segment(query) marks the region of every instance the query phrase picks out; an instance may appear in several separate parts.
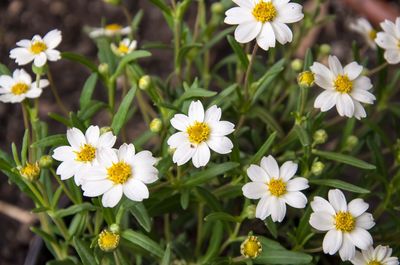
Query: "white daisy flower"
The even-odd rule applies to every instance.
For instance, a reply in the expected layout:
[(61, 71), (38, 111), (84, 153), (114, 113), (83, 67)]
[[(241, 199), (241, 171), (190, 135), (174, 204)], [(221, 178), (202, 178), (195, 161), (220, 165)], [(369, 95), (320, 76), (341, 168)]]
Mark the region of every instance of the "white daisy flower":
[(18, 69), (13, 72), (13, 76), (3, 75), (0, 76), (0, 101), (7, 103), (11, 103), (22, 102), (26, 98), (36, 98), (40, 96), (43, 88), (49, 85), (48, 80), (44, 79), (39, 80), (38, 85), (35, 80), (32, 82), (31, 76), (27, 72), (22, 69)]
[(327, 111), (336, 105), (336, 108), (340, 116), (353, 117), (353, 116), (359, 119), (366, 117), (366, 113), (364, 108), (360, 102), (370, 104), (376, 99), (374, 95), (367, 91), (372, 88), (371, 80), (367, 77), (361, 75), (363, 67), (356, 62), (353, 62), (347, 65), (343, 68), (341, 64), (336, 56), (328, 56), (329, 68), (317, 62), (315, 62), (310, 68), (314, 75), (316, 84), (325, 90), (316, 99), (314, 103), (314, 108), (320, 108), (323, 112)]
[(173, 162), (180, 166), (192, 159), (193, 164), (196, 168), (204, 166), (210, 161), (210, 148), (214, 151), (220, 154), (227, 154), (231, 152), (233, 145), (230, 139), (226, 136), (234, 131), (234, 124), (227, 121), (220, 121), (221, 115), (221, 109), (214, 105), (204, 112), (203, 104), (199, 101), (192, 101), (189, 107), (188, 116), (181, 114), (177, 114), (171, 119), (171, 123), (174, 128), (180, 131), (170, 136), (167, 143), (171, 148), (176, 149), (173, 155)]
[(389, 64), (396, 64), (400, 62), (400, 17), (396, 18), (396, 23), (391, 22), (393, 21), (386, 20), (380, 24), (380, 25), (384, 31), (382, 32), (378, 32), (375, 41), (377, 45), (385, 50), (384, 57)]
[(47, 60), (52, 61), (56, 61), (62, 58), (59, 51), (54, 49), (60, 44), (62, 38), (61, 31), (54, 29), (46, 34), (43, 38), (39, 35), (35, 35), (31, 40), (24, 39), (16, 43), (19, 47), (15, 48), (10, 51), (10, 58), (14, 59), (18, 65), (25, 65), (33, 61), (34, 65), (38, 67), (42, 67), (46, 64)]
[(373, 49), (376, 49), (376, 45), (375, 41), (377, 34), (376, 30), (374, 29), (367, 19), (363, 18), (359, 18), (349, 24), (350, 29), (362, 35), (365, 40), (369, 46)]
[(302, 177), (293, 178), (299, 166), (291, 161), (287, 161), (279, 168), (278, 164), (274, 158), (270, 155), (267, 157), (263, 157), (259, 166), (255, 165), (251, 165), (247, 170), (247, 174), (252, 181), (244, 185), (242, 189), (244, 196), (250, 199), (260, 199), (256, 208), (256, 217), (263, 220), (270, 216), (274, 222), (281, 222), (284, 218), (286, 214), (286, 204), (287, 204), (295, 208), (304, 208), (307, 203), (307, 197), (299, 190), (303, 190), (309, 187), (308, 180)]
[(390, 247), (386, 246), (379, 245), (374, 249), (372, 245), (365, 250), (362, 250), (362, 252), (356, 251), (355, 257), (351, 260), (351, 263), (355, 265), (398, 265), (399, 263), (398, 258), (396, 257), (392, 257), (392, 250)]
[(82, 184), (82, 178), (91, 167), (97, 164), (98, 155), (100, 150), (105, 149), (111, 149), (115, 143), (116, 139), (112, 132), (107, 132), (101, 135), (99, 127), (91, 125), (86, 131), (84, 135), (78, 128), (72, 128), (67, 130), (67, 139), (70, 145), (68, 146), (61, 146), (56, 148), (52, 156), (54, 159), (62, 162), (58, 167), (56, 173), (61, 176), (62, 181), (68, 179), (74, 176), (75, 182), (78, 186)]
[(348, 205), (342, 191), (336, 189), (328, 191), (329, 202), (317, 195), (311, 203), (311, 207), (314, 212), (310, 216), (310, 223), (312, 227), (320, 231), (327, 231), (323, 241), (323, 252), (332, 255), (339, 251), (340, 258), (344, 261), (353, 259), (355, 255), (355, 246), (363, 250), (367, 250), (369, 246), (373, 244), (373, 240), (368, 230), (375, 225), (372, 215), (366, 212), (369, 205), (361, 199), (354, 199)]
[(101, 28), (93, 28), (89, 34), (90, 37), (93, 38), (97, 38), (103, 36), (110, 37), (120, 35), (126, 35), (130, 33), (131, 31), (131, 27), (127, 26), (128, 27), (123, 27), (122, 25), (115, 23), (111, 24), (108, 24)]
[(113, 207), (118, 204), (123, 194), (131, 200), (138, 201), (149, 198), (149, 191), (146, 185), (155, 182), (158, 178), (158, 170), (154, 167), (156, 160), (150, 151), (142, 151), (136, 154), (133, 144), (123, 144), (118, 150), (112, 149), (101, 149), (99, 153), (99, 165), (88, 171), (83, 183), (82, 188), (85, 196), (92, 197), (103, 195), (102, 200), (103, 207)]
[(128, 38), (126, 38), (119, 42), (118, 46), (117, 46), (113, 43), (111, 43), (111, 49), (115, 55), (119, 56), (121, 57), (130, 53), (137, 48), (137, 41), (133, 40), (132, 41)]
[(291, 29), (285, 24), (299, 22), (304, 16), (302, 12), (302, 6), (296, 3), (289, 3), (289, 0), (232, 0), (240, 7), (234, 7), (226, 11), (226, 17), (224, 21), (227, 24), (234, 25), (238, 25), (234, 34), (236, 40), (240, 43), (247, 43), (256, 38), (257, 43), (262, 49), (267, 50), (271, 47), (275, 47), (276, 41), (282, 44), (285, 44), (292, 41), (293, 37)]

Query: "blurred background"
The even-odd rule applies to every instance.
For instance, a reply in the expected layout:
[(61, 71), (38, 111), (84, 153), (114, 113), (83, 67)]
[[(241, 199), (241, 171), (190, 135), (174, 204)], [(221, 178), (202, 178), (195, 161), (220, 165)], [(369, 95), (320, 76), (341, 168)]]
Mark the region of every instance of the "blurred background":
[[(44, 35), (53, 28), (61, 29), (63, 36), (63, 41), (59, 47), (59, 51), (70, 51), (81, 54), (95, 60), (97, 51), (94, 43), (88, 36), (84, 29), (88, 27), (98, 27), (105, 23), (118, 23), (124, 25), (126, 20), (123, 12), (120, 8), (106, 3), (101, 0), (0, 0), (0, 62), (14, 70), (17, 66), (8, 56), (11, 49), (15, 47), (15, 43), (22, 39), (31, 39), (34, 34)], [(335, 15), (336, 18), (322, 27), (317, 27), (303, 39), (297, 54), (301, 59), (308, 47), (318, 44), (330, 43), (333, 54), (341, 58), (348, 58), (353, 40), (363, 42), (362, 37), (350, 31), (348, 26), (351, 21), (361, 16), (368, 18), (376, 26), (385, 18), (393, 20), (400, 15), (400, 0), (333, 0), (322, 1), (321, 16)], [(6, 176), (0, 173), (0, 265), (45, 264), (47, 253), (35, 251), (42, 248), (40, 240), (34, 237), (28, 228), (36, 223), (36, 218), (28, 210), (33, 208), (33, 203), (15, 187), (8, 184)], [(152, 5), (149, 0), (128, 0), (123, 3), (132, 15), (143, 9), (144, 15), (137, 35), (139, 47), (150, 42), (160, 42), (171, 45), (172, 35), (160, 11)], [(68, 109), (73, 110), (77, 108), (80, 90), (89, 73), (80, 65), (63, 60), (51, 64), (51, 70), (60, 95)], [(0, 103), (0, 149), (11, 152), (10, 144), (13, 142), (20, 143), (23, 133), (21, 108), (20, 104), (8, 104)], [(166, 78), (172, 70), (173, 54), (167, 49), (150, 50), (154, 56), (144, 61), (144, 67), (148, 73)], [(51, 94), (45, 92), (41, 98), (39, 117), (47, 121), (47, 113), (59, 111)], [(227, 41), (223, 40), (215, 49), (211, 60), (217, 60), (220, 53), (231, 52)], [(305, 6), (305, 10), (314, 8), (317, 0), (298, 1)], [(189, 11), (185, 20), (194, 24), (196, 8)], [(51, 127), (51, 133), (64, 133), (66, 128), (58, 125)], [(139, 120), (135, 129), (127, 133), (134, 136), (143, 124)], [(98, 125), (108, 125), (100, 119)], [(207, 1), (209, 6), (216, 1)], [(226, 28), (226, 25), (221, 25), (221, 29)], [(37, 259), (37, 253), (42, 253)]]

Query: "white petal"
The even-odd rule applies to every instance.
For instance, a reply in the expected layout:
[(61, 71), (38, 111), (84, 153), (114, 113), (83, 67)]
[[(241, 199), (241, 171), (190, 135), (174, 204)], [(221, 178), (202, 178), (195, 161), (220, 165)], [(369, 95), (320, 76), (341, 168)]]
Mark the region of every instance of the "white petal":
[(324, 65), (320, 63), (316, 62), (314, 62), (312, 66), (310, 68), (312, 72), (316, 75), (316, 79), (319, 75), (321, 80), (322, 78), (323, 80), (322, 85), (316, 83), (320, 86), (327, 89), (329, 88), (332, 89), (332, 85), (334, 77), (331, 71)]
[(5, 75), (1, 75), (0, 78), (0, 87), (7, 88), (11, 88), (15, 83), (15, 82), (11, 76)]
[(48, 60), (51, 61), (56, 61), (61, 59), (61, 53), (59, 51), (55, 50), (46, 50), (45, 53), (46, 55)]
[(189, 107), (188, 115), (191, 123), (196, 121), (201, 122), (205, 121), (204, 120), (204, 114), (205, 116), (204, 109), (202, 104), (199, 100), (197, 101), (192, 101)]
[(280, 6), (278, 12), (277, 11), (278, 15), (275, 20), (284, 23), (294, 23), (299, 21), (305, 16), (302, 12), (302, 6), (296, 3), (289, 3), (285, 5)]
[(113, 187), (113, 182), (107, 179), (103, 179), (105, 180), (91, 181), (83, 182), (82, 186), (81, 186), (83, 191), (84, 191), (83, 195), (89, 197), (95, 197), (99, 196), (103, 194), (109, 190)]
[(98, 142), (97, 147), (102, 148), (112, 148), (116, 141), (116, 136), (114, 136), (112, 132), (107, 132), (103, 134), (99, 137), (99, 138)]
[(230, 122), (226, 121), (217, 121), (219, 122), (212, 123), (211, 130), (211, 135), (218, 136), (224, 136), (229, 134), (233, 132), (234, 130), (234, 124)]
[(279, 178), (280, 174), (279, 169), (279, 167), (275, 159), (270, 155), (267, 157), (263, 157), (261, 161), (261, 167), (266, 171), (270, 178)]
[(286, 205), (284, 200), (276, 197), (275, 196), (271, 196), (270, 198), (271, 202), (270, 203), (271, 213), (271, 217), (274, 222), (281, 222), (284, 218), (286, 214)]
[(260, 34), (258, 34), (257, 39), (257, 43), (262, 49), (267, 50), (272, 47), (275, 47), (276, 43), (276, 40), (275, 33), (272, 27), (271, 23), (268, 22), (263, 24), (261, 30)]
[(292, 41), (293, 37), (292, 31), (290, 29), (287, 25), (277, 21), (275, 21), (271, 23), (275, 34), (276, 40), (282, 45)]
[(209, 124), (212, 124), (217, 122), (220, 121), (221, 115), (221, 108), (220, 108), (215, 105), (212, 106), (206, 110), (205, 115), (204, 121)]
[(86, 130), (85, 134), (86, 142), (91, 145), (95, 147), (97, 146), (97, 144), (100, 134), (100, 130), (98, 126), (94, 126), (92, 125)]
[(153, 167), (152, 166), (148, 167), (142, 165), (141, 167), (137, 167), (133, 169), (134, 178), (146, 184), (149, 184), (154, 182), (158, 180), (158, 172), (157, 168)]
[(305, 207), (307, 203), (307, 198), (303, 193), (296, 191), (294, 192), (289, 192), (284, 195), (283, 198), (287, 204), (295, 208), (299, 208), (300, 209), (305, 208)]
[(297, 172), (298, 166), (297, 164), (292, 162), (293, 161), (286, 161), (280, 168), (280, 178), (281, 178), (286, 182), (292, 178), (295, 174)]
[(368, 260), (365, 260), (364, 257), (361, 252), (357, 251), (356, 252), (354, 257), (351, 261), (351, 263), (354, 265), (364, 265), (368, 264)]
[(358, 101), (353, 101), (355, 109), (354, 110), (354, 117), (357, 119), (365, 118), (367, 116), (364, 108)]
[(231, 0), (238, 5), (238, 6), (243, 7), (250, 9), (252, 9), (254, 6), (254, 2), (252, 0), (248, 1), (250, 0)]
[(312, 227), (320, 231), (327, 231), (335, 228), (333, 221), (334, 221), (333, 216), (327, 213), (323, 213), (321, 212), (315, 213), (315, 212), (311, 214), (309, 222)]
[(239, 7), (233, 7), (225, 12), (226, 17), (223, 21), (227, 24), (234, 25), (243, 23), (254, 20), (254, 18), (249, 9), (247, 9)]
[(46, 64), (47, 58), (46, 54), (43, 52), (41, 52), (41, 53), (35, 56), (34, 63), (35, 66), (40, 67), (44, 66)]
[(350, 95), (356, 100), (360, 102), (366, 103), (369, 104), (373, 104), (373, 101), (376, 99), (374, 95), (371, 93), (365, 90), (361, 89), (353, 89), (353, 90)]
[(175, 151), (173, 155), (173, 162), (177, 164), (179, 166), (184, 164), (190, 160), (193, 156), (197, 148), (191, 147), (190, 143), (185, 145), (180, 145)]
[(250, 199), (259, 199), (265, 195), (266, 195), (267, 191), (267, 187), (264, 183), (256, 182), (248, 182), (250, 183), (246, 183), (242, 188), (242, 191), (244, 196)]
[(259, 182), (266, 183), (269, 179), (269, 177), (264, 169), (259, 166), (255, 165), (250, 165), (250, 166), (247, 170), (247, 174), (251, 180), (255, 182)]
[(40, 96), (42, 92), (42, 90), (40, 89), (31, 89), (27, 92), (26, 92), (25, 96), (28, 98), (36, 98)]
[(257, 36), (260, 32), (262, 27), (262, 22), (252, 21), (250, 22), (243, 23), (238, 25), (234, 33), (235, 39), (240, 43), (246, 43), (251, 41), (257, 37)]
[(188, 144), (188, 140), (187, 133), (182, 132), (178, 132), (170, 136), (167, 142), (170, 147), (172, 148), (176, 148), (182, 144)]
[(54, 29), (46, 34), (43, 38), (43, 40), (48, 48), (48, 49), (52, 49), (56, 47), (60, 44), (61, 40), (62, 40), (61, 31)]
[(265, 196), (261, 198), (257, 205), (256, 210), (256, 218), (258, 218), (262, 220), (265, 220), (271, 213), (271, 197), (267, 196)]
[(355, 255), (355, 247), (352, 243), (350, 239), (348, 237), (348, 233), (344, 234), (342, 245), (339, 251), (339, 254), (342, 260), (344, 261), (351, 260)]
[(233, 147), (233, 143), (232, 142), (229, 138), (225, 136), (221, 137), (211, 136), (209, 140), (207, 140), (207, 145), (214, 151), (220, 154), (227, 154), (231, 152)]
[(353, 117), (354, 113), (354, 105), (353, 101), (349, 95), (345, 93), (338, 93), (336, 107), (338, 112), (340, 116)]
[(380, 25), (385, 32), (391, 36), (399, 38), (398, 31), (396, 28), (396, 24), (389, 20), (386, 20), (381, 23), (380, 24)]
[(34, 60), (35, 56), (31, 53), (25, 48), (15, 48), (10, 51), (10, 58), (15, 59), (17, 64), (20, 65), (24, 65), (29, 63)]
[(118, 160), (121, 161), (129, 162), (132, 161), (132, 160), (135, 155), (135, 149), (133, 144), (129, 144), (123, 143), (125, 144), (121, 145), (118, 151)]
[(338, 189), (332, 189), (331, 191), (330, 189), (328, 195), (329, 201), (332, 206), (336, 211), (336, 212), (343, 211), (347, 211), (347, 204), (346, 199), (343, 193), (343, 192)]
[(378, 46), (384, 49), (396, 49), (397, 47), (397, 39), (393, 36), (383, 32), (378, 32), (375, 41)]
[(355, 246), (359, 248), (364, 250), (368, 248), (369, 246), (373, 244), (373, 240), (372, 237), (369, 232), (368, 232), (364, 229), (356, 227), (353, 231), (349, 233), (349, 237)]
[[(38, 88), (42, 89), (43, 88), (47, 87), (49, 85), (49, 81), (46, 79), (40, 79), (39, 82)], [(35, 82), (31, 85), (36, 86), (36, 82)]]
[(356, 220), (356, 226), (367, 230), (371, 229), (375, 224), (372, 214), (368, 213), (362, 213)]
[(113, 163), (117, 163), (118, 161), (118, 157), (115, 150), (113, 149), (107, 148), (97, 149), (96, 157), (100, 164), (105, 167), (107, 168), (111, 166), (112, 166)]
[(362, 214), (369, 208), (369, 204), (364, 201), (364, 200), (359, 198), (351, 200), (348, 205), (348, 210), (352, 215), (354, 217), (358, 217)]
[(62, 162), (58, 167), (56, 173), (58, 175), (60, 175), (62, 180), (65, 180), (71, 178), (75, 173), (77, 168), (79, 167), (77, 163), (73, 160), (69, 160)]
[(296, 177), (296, 178), (289, 180), (286, 184), (286, 190), (289, 191), (296, 191), (303, 190), (309, 187), (307, 179), (302, 177)]
[(335, 76), (342, 75), (343, 73), (343, 69), (341, 64), (337, 57), (335, 56), (330, 55), (328, 58), (329, 67), (332, 72), (334, 75)]
[(348, 76), (350, 80), (353, 80), (357, 78), (361, 73), (363, 69), (363, 67), (356, 62), (352, 62), (344, 67), (344, 73)]
[(83, 134), (80, 130), (74, 127), (75, 128), (68, 129), (66, 135), (67, 133), (67, 137), (68, 141), (72, 147), (73, 148), (77, 150), (79, 150), (81, 146), (85, 144), (86, 142), (85, 136)]
[(208, 146), (205, 142), (203, 142), (197, 146), (196, 151), (193, 156), (192, 159), (193, 165), (197, 168), (204, 166), (209, 162), (210, 158), (210, 150)]
[(73, 153), (73, 149), (69, 146), (59, 146), (61, 147), (57, 147), (53, 152), (54, 152), (52, 156), (54, 159), (59, 161), (74, 160), (75, 158), (75, 154)]
[(26, 39), (24, 39), (19, 41), (15, 44), (18, 46), (26, 48), (29, 48), (31, 44), (31, 41)]
[(153, 157), (152, 153), (150, 151), (144, 150), (145, 151), (138, 152), (134, 157), (133, 161), (133, 165), (139, 167), (144, 164), (147, 165), (151, 166), (155, 164), (157, 160), (157, 159)]
[(170, 121), (172, 126), (176, 129), (181, 131), (185, 131), (186, 133), (187, 127), (191, 126), (190, 125), (190, 121), (188, 117), (186, 115), (182, 114), (175, 114), (171, 121)]
[(353, 81), (353, 84), (356, 89), (370, 90), (372, 88), (372, 84), (370, 79), (369, 78), (365, 76), (362, 76)]
[(339, 250), (342, 245), (343, 237), (343, 233), (334, 229), (328, 231), (324, 238), (323, 243), (323, 251), (328, 254), (333, 255)]
[(384, 52), (384, 57), (388, 62), (390, 64), (396, 64), (400, 62), (400, 49), (389, 49)]
[(149, 191), (146, 185), (140, 181), (133, 178), (132, 177), (123, 187), (123, 191), (126, 196), (130, 199), (134, 201), (143, 201), (143, 199), (145, 199), (149, 198)]
[(111, 189), (104, 193), (103, 197), (102, 198), (102, 203), (104, 207), (108, 207), (112, 208), (112, 207), (116, 206), (121, 199), (123, 194), (123, 189), (122, 185), (118, 184), (120, 185), (114, 185)]
[(31, 77), (24, 69), (20, 69), (20, 71), (16, 70), (14, 71), (13, 76), (15, 76), (14, 80), (15, 79), (17, 79), (24, 82), (24, 83), (28, 84), (28, 85), (32, 83), (32, 81)]

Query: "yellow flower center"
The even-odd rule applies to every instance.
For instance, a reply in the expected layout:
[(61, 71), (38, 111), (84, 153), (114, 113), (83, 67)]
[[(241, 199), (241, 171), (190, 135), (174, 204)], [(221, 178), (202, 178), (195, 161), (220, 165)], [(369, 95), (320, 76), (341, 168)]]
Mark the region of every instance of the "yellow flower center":
[(375, 39), (377, 35), (377, 34), (376, 30), (372, 29), (373, 30), (369, 31), (368, 35), (371, 40), (375, 40)]
[(76, 160), (82, 162), (91, 162), (95, 158), (96, 148), (89, 144), (84, 144), (80, 149), (80, 151), (79, 152), (75, 152), (76, 154)]
[(210, 128), (206, 123), (202, 122), (198, 122), (196, 121), (195, 123), (187, 128), (187, 132), (189, 136), (189, 141), (194, 144), (199, 144), (207, 140), (208, 140), (210, 133)]
[(369, 262), (368, 261), (367, 265), (384, 265), (380, 262), (375, 260), (373, 260)]
[(118, 163), (113, 163), (113, 165), (107, 169), (108, 180), (109, 179), (115, 183), (113, 184), (124, 184), (131, 177), (132, 173), (132, 169), (130, 165), (125, 162), (116, 162)]
[(19, 95), (24, 94), (29, 90), (29, 86), (27, 84), (20, 82), (15, 84), (14, 84), (11, 89), (11, 92), (15, 95)]
[(286, 185), (284, 181), (282, 179), (278, 178), (279, 179), (271, 179), (269, 183), (268, 184), (268, 188), (270, 192), (273, 196), (279, 197), (285, 194), (286, 192)]
[(24, 177), (30, 181), (34, 181), (35, 180), (39, 177), (40, 171), (39, 163), (31, 163), (27, 162), (25, 166), (20, 169), (20, 174)]
[(334, 82), (334, 87), (338, 92), (343, 93), (347, 93), (351, 92), (353, 87), (353, 83), (346, 74), (344, 75), (338, 75), (335, 81)]
[(31, 44), (30, 48), (29, 48), (32, 53), (34, 54), (38, 54), (46, 50), (47, 50), (47, 45), (42, 41), (34, 41), (33, 44)]
[(241, 245), (240, 252), (241, 250), (241, 254), (247, 258), (255, 258), (259, 256), (259, 255), (262, 251), (262, 246), (257, 237), (253, 236), (249, 236)]
[(300, 73), (298, 77), (298, 83), (302, 86), (310, 87), (313, 84), (315, 79), (314, 74), (310, 71), (305, 71), (301, 73)]
[(339, 211), (335, 216), (334, 221), (336, 229), (337, 230), (339, 230), (343, 232), (350, 232), (354, 230), (356, 222), (356, 219), (348, 212)]
[(272, 21), (277, 15), (277, 11), (271, 0), (270, 2), (259, 1), (261, 2), (257, 3), (253, 9), (252, 13), (256, 20), (263, 23)]
[(129, 51), (129, 47), (123, 43), (120, 43), (118, 49), (118, 51), (122, 54), (127, 54)]
[(103, 230), (99, 235), (98, 240), (98, 244), (101, 250), (108, 252), (113, 250), (117, 248), (119, 244), (120, 237), (119, 234), (115, 233), (112, 232), (107, 230)]
[(111, 31), (116, 32), (114, 31), (118, 31), (122, 29), (122, 26), (118, 24), (114, 23), (113, 24), (109, 24), (105, 26), (105, 29)]

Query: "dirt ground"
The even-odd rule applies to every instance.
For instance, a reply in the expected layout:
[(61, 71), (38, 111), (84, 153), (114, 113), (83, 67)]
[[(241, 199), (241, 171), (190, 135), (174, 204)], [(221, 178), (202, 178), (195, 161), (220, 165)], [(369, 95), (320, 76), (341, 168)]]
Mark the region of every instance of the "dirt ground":
[[(63, 32), (63, 40), (59, 48), (63, 51), (73, 51), (94, 59), (97, 51), (94, 44), (83, 30), (84, 25), (95, 27), (100, 25), (103, 17), (109, 23), (113, 22), (124, 24), (125, 18), (120, 9), (106, 4), (101, 0), (0, 0), (0, 62), (14, 69), (18, 66), (8, 58), (9, 50), (15, 47), (15, 43), (21, 39), (29, 39), (35, 34), (44, 34), (55, 27)], [(29, 227), (0, 212), (0, 256), (0, 265), (23, 265), (32, 237)], [(51, 70), (62, 98), (67, 107), (72, 110), (76, 109), (80, 90), (89, 73), (84, 68), (65, 61), (51, 63)], [(144, 19), (139, 30), (139, 46), (142, 40), (170, 43), (171, 39), (171, 34), (164, 21), (160, 12), (155, 10), (147, 0), (129, 0), (125, 3), (133, 13), (140, 9), (144, 9)], [(20, 143), (23, 131), (21, 111), (19, 104), (6, 104), (0, 103), (0, 148), (9, 152), (11, 142)], [(0, 173), (0, 202), (6, 202), (28, 211), (33, 207), (29, 199), (20, 193), (17, 188), (8, 184), (5, 176)], [(146, 61), (145, 66), (149, 73), (165, 77), (171, 70), (172, 53), (164, 51), (153, 52), (152, 58)], [(346, 38), (353, 38), (353, 33), (343, 33), (344, 24), (333, 24), (328, 30), (319, 35), (318, 41), (328, 41), (333, 43), (333, 53), (344, 53), (342, 45)], [(45, 93), (41, 99), (40, 117), (45, 120), (48, 112), (56, 111), (57, 107), (50, 93)], [(341, 16), (347, 17), (352, 15), (337, 4), (337, 0), (333, 0), (334, 4), (330, 5), (329, 12), (337, 12)], [(58, 126), (52, 128), (52, 132), (57, 133), (65, 132), (65, 128)], [(335, 32), (341, 32), (338, 36)]]

